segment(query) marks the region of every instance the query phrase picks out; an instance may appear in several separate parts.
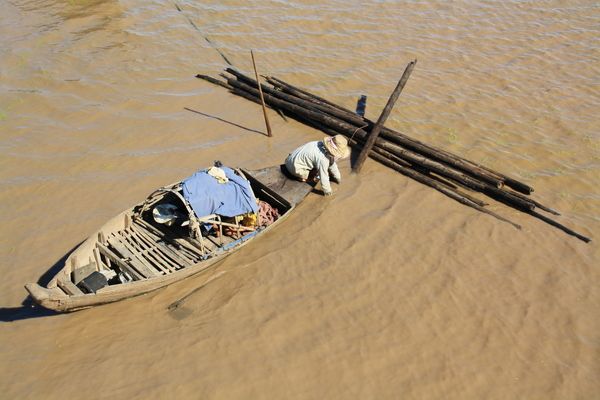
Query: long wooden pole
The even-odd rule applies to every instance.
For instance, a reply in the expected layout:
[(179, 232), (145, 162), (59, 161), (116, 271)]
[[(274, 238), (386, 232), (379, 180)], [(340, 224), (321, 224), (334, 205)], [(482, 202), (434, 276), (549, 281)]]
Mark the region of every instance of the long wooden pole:
[[(513, 206), (517, 206), (522, 209), (532, 210), (536, 207), (526, 200), (514, 197), (509, 193), (469, 177), (439, 163), (417, 155), (393, 143), (385, 142), (380, 138), (376, 138), (372, 143), (387, 151), (393, 153), (400, 158), (404, 158), (412, 164), (417, 163), (428, 169), (435, 167), (435, 171), (463, 183), (472, 188), (501, 198), (503, 202)], [(302, 107), (296, 104), (275, 97), (265, 92), (264, 97), (270, 105), (296, 115), (307, 121), (317, 122), (330, 128), (338, 134), (342, 134), (350, 138), (354, 137), (366, 143), (369, 137), (366, 131), (332, 116)], [(250, 93), (256, 97), (260, 95), (258, 90), (231, 77), (227, 82), (230, 86), (234, 87), (234, 93)]]
[(251, 52), (251, 56), (253, 64), (256, 80), (258, 83), (258, 87), (260, 95), (261, 103), (265, 122), (267, 131), (267, 136), (272, 137), (271, 127), (270, 126), (266, 110), (266, 108), (263, 94), (259, 78), (259, 75), (257, 71), (255, 60), (252, 49)]
[[(430, 175), (424, 172), (413, 169), (413, 166), (408, 162), (381, 148), (376, 144), (368, 156), (391, 168), (396, 170), (396, 166), (405, 168), (413, 172), (407, 175), (419, 182), (429, 185), (421, 180), (428, 180), (435, 181), (439, 179), (438, 183), (447, 189), (443, 193), (456, 200), (455, 196), (450, 195), (446, 192), (453, 191), (458, 195), (481, 207), (488, 205), (488, 204), (461, 191), (456, 188), (451, 182), (445, 181), (441, 177)], [(319, 129), (332, 136), (341, 133), (323, 124), (314, 121), (310, 123), (314, 128)], [(351, 147), (359, 148), (363, 148), (358, 136), (348, 140)], [(392, 168), (391, 164), (395, 165)]]
[(547, 223), (560, 229), (566, 233), (575, 237), (585, 242), (586, 243), (590, 243), (591, 239), (574, 231), (559, 223), (545, 216), (534, 211), (529, 211), (529, 215), (530, 214), (542, 220)]
[[(383, 126), (380, 133), (381, 137), (402, 146), (466, 172), (501, 189), (505, 185), (521, 193), (529, 195), (533, 192), (533, 188), (512, 178), (449, 152), (424, 143)], [(339, 106), (324, 99), (287, 83), (275, 77), (267, 77), (267, 81), (274, 86), (276, 90), (264, 85), (261, 87), (264, 92), (310, 109), (316, 109), (363, 128), (366, 124), (369, 128), (375, 124), (367, 119), (361, 117), (352, 111)], [(257, 87), (256, 81), (228, 67), (226, 71), (252, 87)], [(292, 99), (290, 95), (296, 98)]]
[[(471, 163), (465, 160), (441, 150), (433, 148), (399, 133), (392, 131), (385, 127), (381, 127), (380, 137), (396, 144), (412, 150), (425, 156), (439, 161), (466, 172), (475, 177), (493, 185), (499, 188), (503, 187), (503, 181), (498, 176), (494, 176)], [(370, 129), (374, 124), (370, 121), (342, 108), (337, 108), (324, 104), (313, 102), (304, 98), (300, 98), (280, 90), (276, 90), (265, 85), (261, 85), (264, 94), (273, 96), (315, 112), (320, 111), (328, 116), (333, 117), (358, 127)], [(226, 71), (237, 78), (241, 82), (255, 88), (258, 86), (256, 81), (228, 67)]]
[[(385, 165), (429, 186), (435, 182), (439, 187), (435, 189), (460, 202), (508, 222), (506, 219), (484, 208), (485, 204), (480, 200), (458, 191), (454, 184), (470, 187), (543, 221), (587, 243), (591, 239), (579, 234), (551, 219), (534, 211), (535, 207), (559, 215), (556, 211), (542, 205), (522, 193), (531, 193), (533, 189), (522, 183), (451, 153), (425, 144), (395, 131), (382, 127), (381, 138), (377, 138), (369, 156)], [(366, 141), (369, 126), (375, 125), (367, 119), (362, 119), (363, 124), (357, 125), (354, 119), (361, 117), (340, 107), (332, 107), (314, 100), (308, 95), (293, 99), (287, 96), (281, 95), (281, 92), (291, 93), (286, 90), (273, 89), (265, 85), (261, 85), (264, 92), (263, 101), (274, 109), (285, 110), (288, 115), (301, 122), (332, 135), (343, 134), (351, 139), (350, 143), (354, 145)], [(257, 103), (261, 102), (257, 81), (228, 69), (238, 80), (226, 77), (228, 83), (223, 86), (230, 87), (232, 92)], [(472, 182), (451, 171), (442, 170), (439, 165), (431, 164), (431, 161), (445, 163), (449, 167), (465, 171), (489, 184), (482, 187), (473, 187)], [(521, 193), (501, 189), (490, 178), (498, 179)], [(326, 108), (334, 108), (347, 114), (341, 119), (338, 112), (331, 112)], [(420, 155), (430, 159), (425, 162), (420, 161)], [(312, 104), (306, 104), (304, 100), (310, 100)], [(509, 179), (518, 185), (509, 184)], [(386, 139), (386, 130), (390, 132)], [(391, 140), (395, 137), (403, 140)], [(454, 164), (455, 160), (462, 163)], [(485, 172), (490, 174), (488, 179)]]
[(383, 126), (408, 79), (417, 61), (416, 59), (408, 64), (401, 78), (389, 99), (374, 127), (371, 131), (367, 140), (353, 168), (353, 173), (359, 173), (361, 169)]
[[(386, 127), (382, 127), (380, 136), (395, 143), (400, 144), (429, 157), (436, 159), (465, 171), (499, 188), (503, 187), (504, 179), (507, 185), (522, 193), (529, 194), (534, 190), (529, 186), (451, 153), (423, 143)], [(352, 111), (328, 102), (324, 99), (301, 90), (275, 77), (268, 77), (267, 81), (277, 88), (272, 95), (294, 102), (285, 97), (284, 93), (291, 94), (299, 99), (295, 101), (302, 101), (301, 105), (310, 108), (316, 108), (320, 110), (357, 126), (374, 126), (373, 122), (356, 114)], [(238, 72), (228, 68), (228, 72), (243, 80), (246, 77), (240, 77)], [(311, 103), (308, 107), (306, 102)], [(256, 84), (252, 80), (252, 85)]]
[(414, 170), (403, 166), (377, 153), (372, 152), (368, 155), (377, 161), (422, 183), (435, 189), (449, 197), (465, 205), (492, 216), (502, 221), (510, 224), (514, 227), (520, 230), (521, 226), (503, 217), (498, 214), (483, 207), (469, 199), (461, 195), (454, 190), (438, 182), (431, 178), (421, 174)]

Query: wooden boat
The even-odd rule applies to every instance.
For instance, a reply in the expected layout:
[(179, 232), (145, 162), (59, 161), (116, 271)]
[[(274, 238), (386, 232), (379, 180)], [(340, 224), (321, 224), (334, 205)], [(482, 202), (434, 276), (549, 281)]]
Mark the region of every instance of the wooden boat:
[[(313, 189), (309, 184), (289, 179), (282, 171), (282, 167), (278, 166), (254, 171), (241, 170), (250, 183), (256, 198), (266, 202), (279, 211), (279, 219), (267, 226), (258, 228), (250, 233), (244, 232), (237, 238), (223, 234), (223, 229), (242, 229), (239, 224), (223, 222), (218, 214), (198, 218), (182, 195), (180, 182), (156, 190), (143, 202), (123, 212), (110, 220), (86, 240), (66, 259), (64, 267), (55, 275), (45, 288), (36, 283), (28, 283), (25, 287), (35, 302), (48, 309), (59, 311), (71, 311), (117, 301), (150, 292), (205, 270), (280, 223), (287, 217), (294, 208)], [(187, 213), (187, 223), (168, 226), (156, 222), (152, 212), (155, 206), (166, 202), (175, 204)], [(82, 284), (93, 276), (98, 277), (100, 273), (106, 280), (103, 287), (94, 290)], [(213, 237), (200, 231), (200, 224), (211, 223), (221, 232)]]

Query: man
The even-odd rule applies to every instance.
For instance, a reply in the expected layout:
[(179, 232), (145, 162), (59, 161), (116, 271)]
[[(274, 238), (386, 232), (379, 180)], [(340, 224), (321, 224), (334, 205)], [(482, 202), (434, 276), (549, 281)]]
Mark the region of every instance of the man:
[(287, 158), (285, 162), (286, 167), (289, 172), (300, 180), (305, 182), (309, 177), (310, 171), (315, 171), (320, 178), (322, 189), (325, 196), (331, 195), (332, 191), (330, 183), (330, 175), (337, 183), (341, 183), (341, 176), (336, 161), (347, 158), (350, 154), (350, 149), (346, 138), (340, 134), (332, 137), (326, 137), (321, 141), (316, 141), (310, 142), (294, 150)]

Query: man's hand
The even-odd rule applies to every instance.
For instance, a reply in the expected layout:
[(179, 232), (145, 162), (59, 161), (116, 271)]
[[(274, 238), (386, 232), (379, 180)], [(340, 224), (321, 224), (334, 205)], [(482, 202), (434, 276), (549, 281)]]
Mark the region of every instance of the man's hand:
[(329, 172), (330, 181), (332, 181), (338, 184), (341, 184), (341, 176), (337, 177), (330, 173)]

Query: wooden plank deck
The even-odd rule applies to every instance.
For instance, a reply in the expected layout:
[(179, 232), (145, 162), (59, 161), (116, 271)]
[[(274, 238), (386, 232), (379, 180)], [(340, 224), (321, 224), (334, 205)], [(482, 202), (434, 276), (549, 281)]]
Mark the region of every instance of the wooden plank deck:
[(101, 243), (98, 243), (97, 246), (101, 254), (105, 255), (109, 259), (113, 262), (123, 271), (127, 272), (131, 276), (133, 280), (141, 280), (145, 277), (138, 272), (130, 265), (126, 262), (107, 246)]
[(147, 261), (145, 257), (138, 252), (133, 246), (126, 241), (124, 237), (118, 234), (108, 239), (109, 244), (119, 253), (126, 258), (128, 263), (136, 269), (141, 274), (146, 278), (149, 278), (162, 275), (158, 270)]

